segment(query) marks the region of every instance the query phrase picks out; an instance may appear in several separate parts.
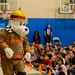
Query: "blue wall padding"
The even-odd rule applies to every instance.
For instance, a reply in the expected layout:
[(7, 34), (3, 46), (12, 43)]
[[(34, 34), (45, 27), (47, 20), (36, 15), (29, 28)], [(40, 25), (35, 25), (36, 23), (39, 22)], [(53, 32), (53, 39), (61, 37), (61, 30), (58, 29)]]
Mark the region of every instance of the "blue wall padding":
[(63, 19), (57, 18), (58, 19), (52, 18), (29, 18), (28, 21), (28, 25), (27, 26), (29, 27), (30, 31), (28, 35), (28, 37), (31, 44), (32, 42), (32, 37), (34, 33), (35, 30), (38, 30), (41, 37), (41, 41), (45, 46), (44, 32), (44, 30), (48, 23), (52, 24), (51, 25), (52, 30), (53, 34), (53, 37), (59, 37), (61, 41), (62, 46), (69, 46), (73, 40), (74, 42), (75, 40), (75, 19), (69, 19), (61, 18)]
[(0, 20), (0, 28), (5, 28), (3, 27), (7, 26), (8, 22), (8, 20), (3, 20), (1, 17)]
[[(45, 44), (44, 31), (44, 30), (49, 22), (51, 25), (52, 30), (53, 34), (52, 38), (53, 37), (59, 37), (61, 41), (62, 46), (69, 46), (73, 40), (74, 42), (75, 40), (75, 19), (71, 19), (59, 18), (54, 19), (56, 18), (28, 18), (28, 22), (27, 27), (29, 27), (30, 31), (28, 35), (27, 34), (30, 43), (32, 43), (32, 37), (34, 33), (35, 30), (38, 30), (41, 37), (41, 41), (44, 46)], [(7, 22), (9, 21), (5, 20), (0, 19), (0, 24), (3, 23), (5, 24), (5, 26), (9, 23)]]

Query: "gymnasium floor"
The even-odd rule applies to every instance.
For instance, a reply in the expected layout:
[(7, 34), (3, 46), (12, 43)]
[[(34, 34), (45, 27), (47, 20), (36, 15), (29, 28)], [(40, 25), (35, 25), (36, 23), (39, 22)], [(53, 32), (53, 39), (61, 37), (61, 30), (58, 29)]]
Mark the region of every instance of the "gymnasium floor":
[[(27, 66), (25, 67), (26, 75), (48, 75), (44, 73), (41, 73), (38, 71), (32, 68), (31, 70), (30, 67)], [(1, 67), (0, 68), (0, 75), (3, 75)]]

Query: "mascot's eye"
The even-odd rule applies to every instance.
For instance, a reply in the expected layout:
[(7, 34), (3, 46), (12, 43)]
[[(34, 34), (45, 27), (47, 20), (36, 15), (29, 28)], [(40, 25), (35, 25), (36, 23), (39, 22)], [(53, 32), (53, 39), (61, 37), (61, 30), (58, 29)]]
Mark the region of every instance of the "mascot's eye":
[(23, 23), (20, 23), (20, 27), (22, 24)]
[(25, 23), (22, 25), (25, 26)]

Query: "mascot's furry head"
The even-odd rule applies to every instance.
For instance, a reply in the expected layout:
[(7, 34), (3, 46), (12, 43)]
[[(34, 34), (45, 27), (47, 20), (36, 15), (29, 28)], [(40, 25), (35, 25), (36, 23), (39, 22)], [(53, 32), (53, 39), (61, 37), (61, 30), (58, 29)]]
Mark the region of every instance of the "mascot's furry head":
[(8, 26), (6, 28), (7, 31), (10, 32), (14, 31), (15, 32), (19, 35), (23, 37), (24, 36), (28, 34), (29, 32), (29, 30), (26, 26), (26, 17), (24, 13), (20, 10), (16, 10), (13, 12), (12, 13), (10, 16)]

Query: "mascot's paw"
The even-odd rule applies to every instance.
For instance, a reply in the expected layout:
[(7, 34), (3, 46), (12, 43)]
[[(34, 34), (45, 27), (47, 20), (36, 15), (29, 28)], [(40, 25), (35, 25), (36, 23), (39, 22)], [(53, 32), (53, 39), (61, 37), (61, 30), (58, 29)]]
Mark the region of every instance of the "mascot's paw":
[(4, 50), (7, 57), (8, 58), (10, 59), (10, 57), (11, 59), (14, 53), (11, 48), (5, 48)]

